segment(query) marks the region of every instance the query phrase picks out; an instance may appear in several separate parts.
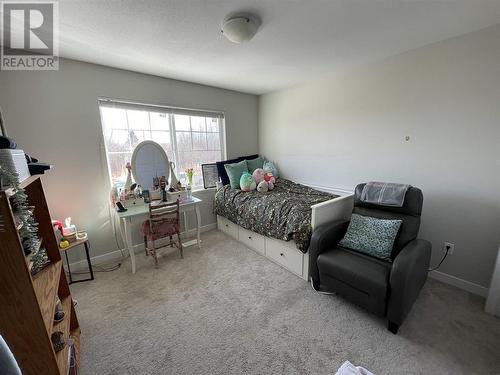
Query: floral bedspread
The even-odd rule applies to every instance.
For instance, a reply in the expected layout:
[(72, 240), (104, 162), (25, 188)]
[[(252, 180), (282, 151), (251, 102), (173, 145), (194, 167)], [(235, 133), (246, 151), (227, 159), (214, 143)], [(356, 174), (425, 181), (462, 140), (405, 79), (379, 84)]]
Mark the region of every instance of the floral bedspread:
[(300, 250), (305, 253), (307, 251), (312, 233), (311, 222), (311, 206), (337, 197), (336, 195), (316, 190), (309, 187), (281, 178), (276, 181), (274, 190), (264, 193), (260, 193), (255, 190), (249, 192), (233, 189), (228, 185), (221, 187), (216, 194), (214, 210), (216, 214), (226, 218), (246, 229), (253, 231), (262, 235), (288, 241), (293, 239)]

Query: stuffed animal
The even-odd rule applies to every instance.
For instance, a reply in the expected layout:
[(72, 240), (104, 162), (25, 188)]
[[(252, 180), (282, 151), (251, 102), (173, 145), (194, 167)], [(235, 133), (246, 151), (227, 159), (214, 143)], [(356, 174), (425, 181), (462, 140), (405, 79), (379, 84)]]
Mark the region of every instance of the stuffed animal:
[(269, 187), (268, 188), (268, 183), (264, 181), (262, 181), (258, 184), (257, 189), (257, 191), (261, 193), (264, 193), (268, 191)]
[(273, 190), (274, 188), (274, 183), (277, 181), (271, 172), (266, 172), (264, 176), (264, 181), (268, 184), (268, 188), (269, 190)]
[(240, 187), (242, 191), (248, 191), (255, 190), (256, 188), (256, 183), (254, 179), (250, 173), (248, 172), (243, 172), (242, 176), (240, 178)]
[(274, 163), (270, 161), (266, 161), (263, 166), (264, 171), (267, 172), (271, 172), (274, 177), (277, 178), (279, 177), (278, 170), (274, 164)]
[(268, 191), (273, 190), (274, 188), (275, 179), (272, 173), (268, 172), (263, 175), (263, 180), (258, 183), (257, 187), (257, 191), (264, 193)]
[(252, 175), (257, 185), (262, 181), (264, 180), (265, 171), (261, 168), (256, 168)]

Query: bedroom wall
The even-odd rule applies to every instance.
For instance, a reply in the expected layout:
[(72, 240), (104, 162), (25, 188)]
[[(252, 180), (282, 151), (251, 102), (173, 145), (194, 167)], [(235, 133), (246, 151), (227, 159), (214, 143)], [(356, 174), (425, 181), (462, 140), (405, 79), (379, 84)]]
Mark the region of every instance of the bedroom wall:
[(432, 264), (436, 264), (442, 255), (443, 241), (455, 243), (455, 251), (444, 263), (435, 277), (482, 295), (489, 285), (500, 237), (500, 77), (500, 24), (487, 29), (437, 43), (390, 58), (385, 61), (293, 88), (264, 95), (259, 99), (259, 145), (261, 154), (276, 161), (284, 176), (304, 183), (352, 190), (357, 183), (373, 180), (410, 183), (424, 191), (424, 206), (420, 236), (431, 241), (433, 245)]
[[(92, 252), (94, 256), (115, 251), (117, 247), (112, 232), (108, 204), (110, 186), (106, 166), (97, 98), (101, 96), (157, 104), (168, 104), (182, 107), (221, 110), (225, 112), (227, 156), (231, 157), (258, 152), (257, 124), (258, 114), (258, 100), (256, 96), (211, 87), (152, 76), (70, 60), (61, 59), (59, 71), (48, 72), (0, 71), (0, 102), (8, 134), (28, 153), (56, 166), (43, 179), (50, 210), (54, 218), (72, 216), (78, 227), (88, 231), (92, 244)], [(213, 189), (196, 194), (204, 200), (202, 211), (202, 225), (215, 225), (215, 218), (212, 213)], [(80, 259), (74, 255), (70, 261)], [(194, 224), (194, 217), (189, 221)]]

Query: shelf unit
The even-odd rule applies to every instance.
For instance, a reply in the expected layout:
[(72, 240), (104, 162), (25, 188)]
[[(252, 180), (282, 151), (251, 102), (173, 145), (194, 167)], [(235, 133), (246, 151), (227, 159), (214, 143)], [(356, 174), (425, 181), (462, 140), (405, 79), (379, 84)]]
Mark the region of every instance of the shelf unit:
[[(31, 276), (16, 225), (9, 199), (12, 191), (8, 190), (0, 191), (0, 333), (8, 344), (24, 375), (55, 374), (66, 375), (68, 371), (68, 345), (58, 353), (54, 352), (50, 337), (54, 331), (63, 331), (66, 342), (69, 336), (73, 336), (77, 367), (79, 365), (80, 329), (52, 225), (41, 181), (40, 176), (32, 176), (21, 183), (21, 185), (28, 197), (29, 204), (34, 207), (34, 216), (39, 225), (38, 232), (42, 242), (42, 246), (46, 249), (50, 264), (34, 276)], [(65, 314), (64, 320), (58, 323), (53, 322), (56, 294), (60, 298)]]

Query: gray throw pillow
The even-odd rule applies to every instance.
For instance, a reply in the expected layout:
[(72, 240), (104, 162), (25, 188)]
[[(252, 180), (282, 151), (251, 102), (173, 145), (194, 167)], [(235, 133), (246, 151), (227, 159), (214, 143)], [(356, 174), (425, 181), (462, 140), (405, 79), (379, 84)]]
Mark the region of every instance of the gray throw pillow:
[(256, 169), (261, 168), (262, 170), (264, 163), (264, 159), (260, 156), (252, 160), (246, 159), (249, 173), (252, 174)]
[(353, 214), (346, 233), (344, 237), (339, 243), (339, 245), (371, 256), (390, 261), (390, 257), (395, 239), (403, 220), (393, 220), (381, 219), (372, 217)]

